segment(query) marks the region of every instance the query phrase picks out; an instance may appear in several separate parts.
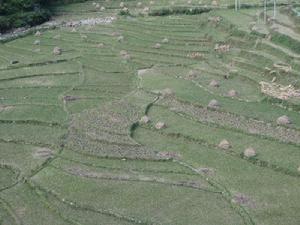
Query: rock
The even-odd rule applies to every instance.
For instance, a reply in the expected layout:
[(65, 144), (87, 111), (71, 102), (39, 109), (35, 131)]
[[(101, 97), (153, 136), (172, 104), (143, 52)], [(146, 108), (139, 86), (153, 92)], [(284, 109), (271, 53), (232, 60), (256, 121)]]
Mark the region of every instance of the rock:
[(232, 89), (233, 90), (228, 91), (228, 94), (226, 94), (230, 97), (236, 97), (238, 94), (238, 92)]
[(163, 122), (158, 122), (157, 124), (156, 122), (155, 128), (158, 130), (165, 128), (166, 128), (166, 124)]
[(214, 80), (213, 79), (210, 83), (210, 86), (213, 87), (219, 87), (220, 85), (218, 81)]
[(280, 117), (276, 120), (276, 121), (278, 125), (288, 125), (292, 124), (292, 123), (289, 117), (285, 115), (284, 115)]
[(218, 147), (224, 150), (229, 150), (227, 149), (231, 148), (231, 146), (229, 142), (225, 139), (224, 139), (219, 143)]
[(208, 105), (208, 108), (213, 109), (219, 109), (221, 106), (219, 102), (216, 100), (214, 99), (210, 101)]
[(62, 53), (62, 49), (58, 47), (55, 47), (53, 50), (53, 54), (56, 55), (61, 55)]
[(125, 7), (125, 3), (123, 2), (121, 2), (119, 6), (121, 7), (119, 8), (124, 8)]
[(9, 63), (14, 64), (16, 64), (20, 62), (17, 60), (13, 60)]
[(149, 123), (150, 122), (150, 118), (149, 117), (145, 115), (146, 116), (144, 116), (140, 119), (140, 123), (145, 124)]
[(255, 149), (251, 147), (250, 147), (246, 149), (243, 154), (244, 154), (244, 156), (248, 158), (255, 157), (257, 155)]

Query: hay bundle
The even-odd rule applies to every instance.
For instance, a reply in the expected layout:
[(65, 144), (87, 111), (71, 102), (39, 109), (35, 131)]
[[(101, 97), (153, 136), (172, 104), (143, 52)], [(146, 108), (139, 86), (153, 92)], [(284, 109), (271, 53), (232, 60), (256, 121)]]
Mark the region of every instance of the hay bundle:
[(285, 115), (282, 115), (284, 116), (279, 116), (281, 117), (277, 118), (276, 123), (279, 125), (288, 125), (292, 124), (292, 123), (289, 117)]
[(260, 82), (261, 88), (261, 92), (265, 94), (282, 100), (286, 100), (290, 98), (296, 97), (299, 98), (300, 96), (300, 89), (295, 89), (292, 85), (284, 86), (280, 84), (264, 82), (262, 81)]
[(162, 152), (157, 153), (157, 156), (161, 159), (167, 160), (174, 159), (180, 159), (181, 157), (181, 155), (179, 153), (173, 152), (164, 151)]
[(95, 9), (98, 10), (100, 9), (100, 4), (98, 2), (95, 6)]
[(137, 5), (137, 7), (142, 7), (142, 2), (138, 2)]
[(219, 102), (216, 100), (214, 99), (210, 101), (208, 105), (208, 108), (211, 109), (219, 109), (221, 106)]
[(140, 123), (143, 124), (148, 124), (150, 122), (150, 118), (149, 117), (145, 115), (146, 116), (144, 116), (140, 119)]
[(255, 149), (251, 147), (250, 147), (246, 149), (245, 150), (243, 154), (246, 158), (248, 158), (255, 157), (257, 154)]
[(238, 93), (236, 90), (232, 89), (228, 91), (227, 95), (230, 97), (235, 97), (239, 94)]
[(209, 85), (212, 87), (219, 87), (220, 85), (220, 83), (218, 81), (214, 80), (212, 80)]
[(149, 3), (150, 5), (154, 5), (156, 3), (154, 1), (150, 1)]
[(283, 73), (288, 73), (292, 71), (292, 69), (291, 65), (280, 63), (274, 63), (273, 66), (273, 68), (278, 69), (280, 71), (285, 72)]
[(61, 55), (62, 53), (62, 49), (59, 47), (54, 47), (53, 52), (54, 55)]
[(54, 152), (51, 149), (47, 148), (36, 148), (36, 150), (33, 154), (33, 157), (36, 158), (45, 159), (52, 158), (54, 156)]
[(191, 52), (193, 53), (189, 53), (187, 56), (188, 58), (195, 59), (203, 59), (204, 57), (204, 55), (202, 53), (198, 52)]
[(103, 5), (100, 9), (100, 11), (105, 11), (106, 9)]
[(212, 16), (214, 17), (210, 17), (209, 16), (208, 21), (213, 23), (216, 24), (220, 23), (221, 21), (221, 17), (219, 16)]
[(231, 148), (231, 144), (225, 139), (223, 139), (219, 144), (218, 146), (220, 149), (227, 150)]
[(300, 174), (300, 165), (297, 170)]
[(163, 122), (158, 122), (155, 124), (155, 128), (158, 130), (160, 130), (166, 128), (166, 124)]
[(216, 44), (214, 50), (220, 53), (224, 53), (229, 52), (230, 49), (230, 45), (226, 44)]
[(119, 6), (120, 8), (124, 8), (125, 7), (125, 3), (124, 2), (120, 2)]
[(215, 173), (215, 169), (204, 167), (203, 168), (201, 167), (202, 168), (198, 168), (195, 170), (199, 173), (201, 173), (208, 176), (213, 176)]

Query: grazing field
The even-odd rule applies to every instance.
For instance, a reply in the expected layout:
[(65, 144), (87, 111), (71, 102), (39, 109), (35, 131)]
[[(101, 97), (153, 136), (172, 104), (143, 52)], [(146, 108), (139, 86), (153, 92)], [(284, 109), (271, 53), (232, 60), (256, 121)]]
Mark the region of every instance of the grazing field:
[(117, 224), (172, 225), (300, 225), (300, 33), (298, 19), (292, 12), (299, 9), (297, 2), (280, 0), (275, 20), (270, 3), (266, 24), (260, 0), (245, 0), (238, 12), (234, 12), (234, 1), (225, 0), (215, 1), (208, 0), (196, 1), (175, 0), (147, 1), (91, 1), (54, 7), (55, 17), (49, 23), (56, 26), (33, 28), (31, 34), (0, 42), (0, 225), (113, 225)]

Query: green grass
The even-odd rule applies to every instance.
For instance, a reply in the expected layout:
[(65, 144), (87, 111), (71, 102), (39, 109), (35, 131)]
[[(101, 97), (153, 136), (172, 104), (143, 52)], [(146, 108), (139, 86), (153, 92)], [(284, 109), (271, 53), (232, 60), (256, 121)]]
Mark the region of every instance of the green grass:
[[(48, 224), (59, 225), (128, 224), (247, 225), (297, 225), (300, 220), (299, 213), (300, 120), (300, 97), (280, 99), (262, 94), (259, 82), (274, 82), (284, 86), (292, 85), (299, 90), (300, 58), (293, 46), (279, 40), (262, 38), (272, 30), (269, 24), (265, 25), (256, 15), (258, 8), (241, 9), (237, 14), (232, 8), (233, 1), (219, 0), (221, 8), (214, 8), (209, 12), (192, 15), (181, 9), (211, 7), (211, 0), (193, 1), (174, 0), (174, 7), (166, 0), (151, 2), (141, 0), (142, 6), (137, 5), (138, 1), (123, 1), (132, 16), (120, 15), (120, 1), (95, 1), (106, 10), (96, 10), (91, 1), (54, 7), (57, 22), (112, 16), (116, 18), (111, 24), (85, 25), (76, 27), (76, 33), (70, 27), (58, 25), (55, 29), (41, 30), (42, 36), (28, 35), (0, 44), (0, 224)], [(296, 27), (296, 23), (291, 17), (280, 12), (277, 22), (286, 27)], [(285, 114), (294, 122), (289, 126), (277, 126), (276, 119)], [(248, 159), (242, 156), (243, 151), (249, 147), (255, 148), (258, 156)], [(143, 7), (149, 7), (151, 12), (167, 12), (169, 16), (155, 16), (143, 15)], [(274, 63), (285, 63), (291, 65), (292, 70), (286, 73), (274, 67)], [(228, 152), (217, 147), (222, 139), (226, 139), (233, 145)], [(219, 100), (221, 107), (217, 110), (208, 109), (207, 105), (213, 99)], [(218, 45), (229, 44), (229, 51), (222, 52), (214, 49)], [(160, 121), (166, 123), (167, 127), (160, 130), (155, 129), (155, 124)], [(151, 120), (147, 125), (139, 121), (146, 114)], [(56, 46), (62, 49), (62, 55), (54, 55), (53, 50)], [(230, 97), (226, 94), (233, 89), (239, 94), (235, 97)], [(212, 80), (218, 80), (220, 87), (209, 86)], [(259, 4), (258, 0), (248, 0), (252, 4)], [(254, 23), (257, 28), (255, 32), (250, 30)], [(240, 203), (235, 201), (241, 195)], [(33, 44), (37, 40), (41, 42), (37, 45)], [(270, 73), (266, 67), (274, 71)]]

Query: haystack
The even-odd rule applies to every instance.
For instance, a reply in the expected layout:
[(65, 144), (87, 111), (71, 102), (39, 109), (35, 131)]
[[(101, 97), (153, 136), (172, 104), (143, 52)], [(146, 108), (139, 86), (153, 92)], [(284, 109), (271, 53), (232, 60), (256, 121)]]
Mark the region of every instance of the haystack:
[(216, 100), (214, 99), (210, 101), (208, 105), (208, 108), (213, 109), (219, 109), (221, 106), (219, 102)]
[(41, 36), (43, 34), (39, 31), (38, 30), (35, 34), (35, 36)]
[(280, 125), (288, 125), (292, 124), (292, 123), (289, 117), (285, 115), (281, 116), (276, 120), (276, 122), (279, 126)]
[(155, 128), (158, 130), (162, 130), (160, 129), (166, 128), (166, 124), (163, 122), (159, 122), (157, 124), (156, 122)]
[(250, 147), (246, 149), (243, 154), (244, 154), (244, 156), (248, 158), (255, 157), (257, 154), (255, 149), (251, 147)]
[(195, 79), (199, 76), (198, 75), (197, 71), (193, 70), (190, 70), (186, 76), (185, 77), (186, 79), (191, 80)]
[(144, 13), (146, 14), (147, 13), (151, 10), (150, 9), (149, 7), (144, 7), (143, 12)]
[(56, 55), (61, 55), (62, 53), (62, 49), (58, 47), (55, 47), (53, 50), (53, 54)]
[(164, 38), (162, 41), (162, 43), (168, 43), (169, 42), (168, 38)]
[(170, 88), (166, 88), (160, 91), (160, 93), (161, 93), (163, 97), (171, 96), (175, 94), (174, 93)]
[(230, 97), (235, 97), (239, 94), (238, 93), (236, 90), (232, 89), (228, 91), (227, 95)]
[(143, 116), (140, 120), (141, 125), (142, 124), (146, 124), (150, 122), (150, 118), (149, 117), (145, 115), (146, 116)]
[(118, 42), (123, 42), (124, 40), (124, 36), (120, 36), (117, 38)]
[(156, 43), (153, 47), (153, 48), (157, 49), (161, 48), (161, 44), (160, 43)]
[(61, 37), (61, 35), (57, 34), (59, 35), (56, 35), (52, 38), (55, 39), (60, 39)]
[(218, 81), (214, 80), (212, 80), (209, 85), (212, 87), (219, 87), (220, 85), (220, 83)]
[(126, 54), (121, 57), (125, 60), (130, 60), (131, 58), (132, 57), (128, 54)]
[(34, 43), (34, 45), (40, 45), (40, 40), (35, 40)]
[(224, 139), (219, 143), (218, 147), (224, 150), (227, 150), (231, 148), (231, 144), (225, 139)]

